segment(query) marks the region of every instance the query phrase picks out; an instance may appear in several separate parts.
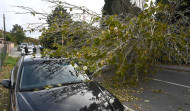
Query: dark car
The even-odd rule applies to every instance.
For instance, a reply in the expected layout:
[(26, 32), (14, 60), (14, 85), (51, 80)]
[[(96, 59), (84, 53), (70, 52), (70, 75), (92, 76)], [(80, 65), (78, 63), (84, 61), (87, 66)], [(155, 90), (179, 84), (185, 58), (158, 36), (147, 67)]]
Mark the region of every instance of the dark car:
[(11, 79), (2, 80), (1, 84), (5, 87), (11, 89), (11, 105), (10, 110), (15, 111), (123, 111), (124, 109), (123, 105), (121, 104), (119, 100), (99, 84), (97, 82), (90, 80), (88, 76), (82, 71), (80, 71), (76, 64), (72, 65), (68, 59), (53, 59), (36, 57), (34, 58), (30, 55), (24, 56), (20, 58), (13, 70), (12, 69)]

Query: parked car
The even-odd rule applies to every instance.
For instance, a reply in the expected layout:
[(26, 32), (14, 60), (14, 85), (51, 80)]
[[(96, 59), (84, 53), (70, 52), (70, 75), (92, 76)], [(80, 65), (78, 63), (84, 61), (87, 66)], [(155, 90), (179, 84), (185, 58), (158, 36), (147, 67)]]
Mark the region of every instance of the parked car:
[(21, 44), (17, 46), (17, 50), (19, 51), (23, 50), (21, 49), (23, 48), (27, 45), (28, 47), (28, 43), (21, 43)]
[[(26, 54), (33, 54), (33, 47), (31, 46), (27, 46), (28, 50), (28, 53)], [(26, 53), (25, 52), (25, 48), (22, 48), (21, 51), (21, 55), (25, 55)]]
[(120, 101), (102, 86), (98, 83), (94, 81), (90, 80), (89, 76), (82, 71), (81, 72), (76, 64), (71, 65), (70, 60), (66, 59), (57, 59), (43, 58), (36, 56), (34, 59), (31, 54), (26, 56), (22, 56), (12, 71), (10, 79), (6, 79), (2, 80), (1, 84), (6, 88), (11, 89), (11, 105), (10, 110), (15, 111), (123, 111), (124, 108)]

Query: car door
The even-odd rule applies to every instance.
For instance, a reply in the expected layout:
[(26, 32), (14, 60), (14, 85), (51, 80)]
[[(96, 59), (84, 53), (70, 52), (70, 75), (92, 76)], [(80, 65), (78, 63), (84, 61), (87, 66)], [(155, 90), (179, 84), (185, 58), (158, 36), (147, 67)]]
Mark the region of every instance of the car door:
[(17, 76), (19, 72), (20, 60), (16, 63), (16, 64), (11, 73), (11, 109), (12, 111), (16, 111), (17, 102), (16, 97), (16, 86)]

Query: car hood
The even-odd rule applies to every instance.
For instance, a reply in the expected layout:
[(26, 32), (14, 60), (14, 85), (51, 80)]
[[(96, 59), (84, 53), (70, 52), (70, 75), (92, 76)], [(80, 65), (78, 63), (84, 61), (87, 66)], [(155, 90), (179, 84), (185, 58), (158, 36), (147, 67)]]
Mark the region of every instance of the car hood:
[(28, 51), (33, 51), (33, 49), (28, 49)]
[(20, 110), (21, 111), (71, 111), (86, 111), (99, 110), (112, 111), (116, 110), (119, 111), (123, 111), (123, 105), (111, 94), (96, 82), (86, 82), (84, 83), (74, 84), (66, 86), (58, 87), (47, 90), (43, 90), (30, 92), (20, 92), (17, 94), (17, 98)]

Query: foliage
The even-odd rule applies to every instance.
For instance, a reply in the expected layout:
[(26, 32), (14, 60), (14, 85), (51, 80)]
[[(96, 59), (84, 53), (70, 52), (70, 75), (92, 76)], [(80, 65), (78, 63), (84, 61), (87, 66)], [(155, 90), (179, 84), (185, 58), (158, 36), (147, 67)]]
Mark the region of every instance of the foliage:
[[(10, 32), (6, 32), (6, 39), (7, 41), (11, 41), (12, 43), (13, 39), (11, 35)], [(0, 30), (0, 38), (1, 38), (3, 34), (1, 33), (4, 31)]]
[(53, 45), (54, 41), (58, 41), (61, 45), (62, 41), (62, 34), (60, 33), (64, 33), (59, 30), (62, 28), (62, 24), (65, 22), (72, 22), (70, 14), (67, 12), (68, 11), (61, 6), (59, 4), (54, 10), (51, 11), (53, 12), (49, 15), (48, 15), (47, 19), (47, 23), (49, 27), (49, 30), (51, 30), (51, 32), (43, 33), (40, 39), (41, 43), (44, 43), (44, 46), (47, 48), (54, 48)]
[(57, 26), (53, 26), (57, 28), (59, 26), (59, 27), (62, 27), (60, 26), (59, 25), (62, 23), (66, 21), (71, 21), (71, 17), (69, 13), (68, 14), (67, 10), (65, 10), (62, 6), (58, 5), (57, 8), (56, 6), (54, 10), (52, 10), (52, 14), (50, 14), (47, 18), (47, 22), (49, 26), (49, 27), (53, 25), (53, 24), (56, 25), (57, 25)]
[[(32, 38), (31, 37), (24, 37), (24, 38), (22, 38), (22, 40), (16, 40), (17, 39), (16, 36), (18, 34), (12, 33), (12, 32), (6, 32), (6, 39), (7, 41), (14, 42), (14, 43), (17, 43), (19, 41), (19, 43), (22, 41), (22, 42), (26, 42), (26, 43), (33, 43), (33, 44), (38, 44), (39, 43), (39, 40), (38, 39)], [(2, 34), (0, 29), (0, 37)], [(21, 39), (21, 38), (20, 39)], [(16, 45), (16, 44), (15, 44)]]
[(21, 41), (22, 43), (25, 38), (25, 33), (23, 29), (20, 25), (16, 24), (14, 25), (13, 26), (13, 27), (11, 31), (10, 30), (11, 34), (11, 35), (17, 44), (21, 43)]
[(35, 45), (39, 44), (39, 40), (34, 38), (28, 37), (27, 37), (22, 41), (26, 43), (37, 44)]
[[(190, 8), (189, 10), (190, 5), (190, 1), (188, 0), (176, 0), (172, 1), (164, 0), (156, 0), (156, 2), (157, 6), (161, 6), (161, 7), (165, 8), (165, 11), (166, 9), (168, 13), (161, 12), (157, 12), (156, 17), (157, 15), (158, 20), (165, 21), (165, 20), (170, 23), (174, 24), (174, 23), (178, 22), (178, 24), (179, 24), (183, 23), (183, 25), (190, 25), (186, 23), (190, 22)], [(182, 22), (185, 21), (187, 22)], [(180, 21), (181, 23), (179, 23)]]
[(16, 62), (17, 62), (18, 58), (13, 58), (15, 57), (8, 56), (5, 60), (4, 64), (2, 65), (7, 66), (13, 66), (11, 67), (15, 66)]
[(6, 34), (6, 41), (11, 41), (11, 37), (10, 34)]
[(2, 36), (3, 30), (0, 30), (0, 36), (2, 39)]

